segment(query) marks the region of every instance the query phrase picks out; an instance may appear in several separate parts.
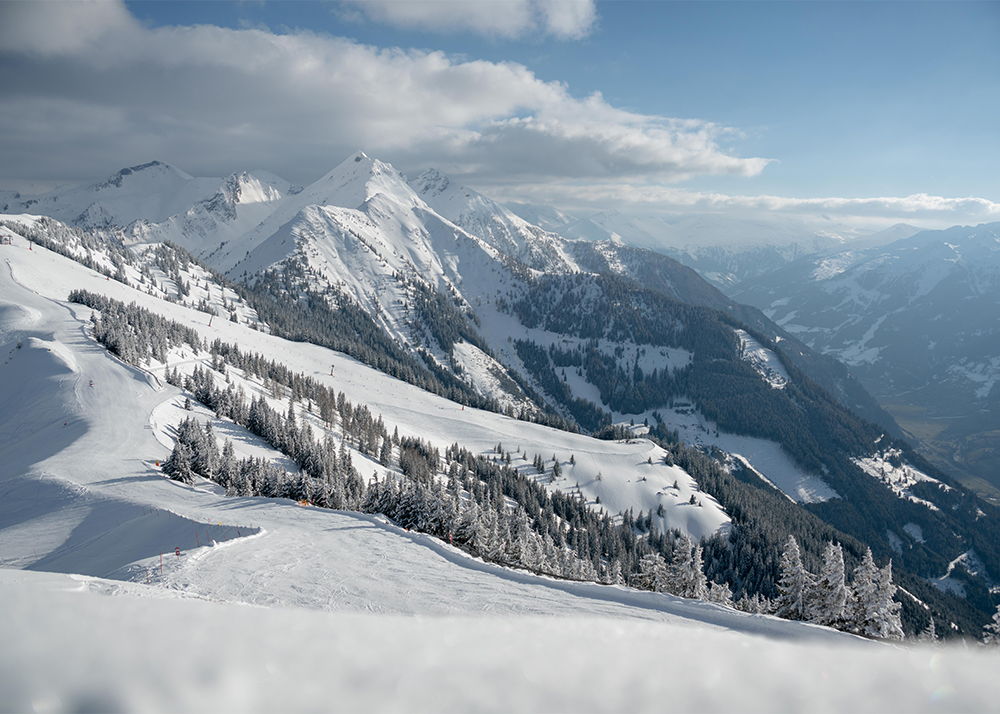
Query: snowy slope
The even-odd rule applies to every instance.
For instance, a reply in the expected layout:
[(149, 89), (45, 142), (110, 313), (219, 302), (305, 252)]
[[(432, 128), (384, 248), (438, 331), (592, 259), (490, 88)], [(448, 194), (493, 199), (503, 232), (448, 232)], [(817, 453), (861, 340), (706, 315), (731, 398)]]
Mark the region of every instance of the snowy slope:
[(756, 371), (774, 388), (780, 389), (789, 383), (790, 378), (782, 362), (773, 351), (765, 347), (744, 330), (740, 329), (735, 331), (741, 343), (741, 354), (743, 359), (753, 365)]
[(555, 233), (549, 233), (526, 221), (505, 207), (470, 189), (456, 184), (435, 169), (429, 169), (410, 181), (410, 185), (423, 200), (438, 213), (470, 233), (480, 238), (507, 256), (514, 258), (534, 269), (546, 272), (568, 272), (577, 268), (565, 248), (565, 240)]
[(220, 244), (233, 243), (271, 214), (293, 189), (285, 180), (263, 171), (234, 174), (224, 181), (213, 194), (199, 201), (182, 213), (177, 213), (160, 222), (144, 218), (131, 223), (127, 229), (127, 234), (134, 242), (151, 243), (171, 241), (183, 247), (196, 256), (203, 258), (219, 249)]
[[(296, 609), (248, 608), (161, 593), (157, 589), (79, 577), (0, 571), (0, 599), (11, 616), (0, 621), (0, 687), (12, 709), (199, 711), (209, 710), (536, 711), (895, 711), (988, 710), (998, 695), (994, 653), (957, 648), (907, 649), (856, 640), (822, 638), (830, 631), (763, 618), (746, 618), (747, 631), (677, 618), (659, 620), (588, 615), (577, 609), (587, 598), (568, 596), (560, 613), (545, 617), (481, 612), (470, 616), (406, 617), (367, 613), (319, 613)], [(753, 628), (767, 623), (771, 631)]]
[[(696, 539), (711, 534), (728, 522), (728, 517), (712, 499), (704, 494), (702, 507), (692, 509), (686, 501), (698, 485), (678, 468), (663, 465), (663, 450), (642, 439), (627, 443), (605, 442), (512, 419), (498, 414), (469, 409), (424, 392), (331, 351), (311, 345), (287, 342), (226, 320), (216, 320), (210, 328), (204, 313), (160, 300), (94, 274), (81, 266), (46, 251), (26, 251), (23, 243), (11, 252), (9, 273), (42, 294), (37, 301), (15, 283), (5, 302), (63, 313), (65, 308), (49, 306), (52, 300), (60, 301), (74, 286), (102, 292), (125, 302), (134, 300), (166, 316), (187, 323), (209, 338), (239, 344), (244, 351), (259, 352), (288, 365), (292, 370), (323, 379), (357, 403), (366, 404), (391, 427), (399, 427), (400, 434), (420, 437), (443, 449), (456, 441), (477, 453), (485, 453), (501, 442), (511, 451), (520, 450), (523, 461), (514, 463), (527, 472), (531, 468), (529, 454), (556, 455), (563, 463), (563, 478), (553, 483), (539, 475), (539, 481), (551, 489), (579, 490), (587, 500), (615, 514), (625, 509), (647, 510), (663, 503), (665, 510), (662, 527), (687, 529)], [(194, 369), (193, 355), (185, 354), (170, 362), (184, 372)], [(149, 379), (162, 381), (162, 367), (153, 367)], [(73, 320), (65, 317), (67, 334), (79, 332)], [(163, 457), (163, 446), (149, 449), (155, 459)], [(242, 381), (247, 390), (263, 386)], [(86, 308), (72, 306), (85, 319)], [(208, 364), (211, 358), (203, 353), (199, 362)], [(666, 493), (676, 480), (680, 488)], [(159, 401), (173, 393), (168, 387)], [(115, 392), (113, 399), (125, 399), (125, 395)], [(12, 319), (25, 319), (19, 311)], [(335, 377), (328, 377), (333, 364)], [(101, 474), (107, 469), (94, 465)], [(112, 401), (103, 402), (110, 411)], [(577, 464), (568, 465), (571, 455)], [(145, 423), (149, 417), (135, 417)]]

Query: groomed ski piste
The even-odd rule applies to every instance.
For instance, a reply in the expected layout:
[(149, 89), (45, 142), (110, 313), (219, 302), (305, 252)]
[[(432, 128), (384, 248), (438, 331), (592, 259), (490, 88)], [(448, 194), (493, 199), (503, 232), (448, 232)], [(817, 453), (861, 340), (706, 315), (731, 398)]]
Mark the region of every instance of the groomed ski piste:
[[(973, 648), (888, 645), (817, 627), (630, 588), (560, 580), (487, 564), (441, 541), (397, 527), (381, 517), (315, 508), (280, 499), (229, 498), (207, 480), (188, 486), (165, 479), (156, 463), (168, 457), (171, 428), (184, 416), (182, 391), (165, 384), (161, 369), (139, 370), (114, 358), (90, 336), (90, 309), (66, 302), (75, 287), (140, 305), (319, 379), (323, 378), (394, 428), (442, 446), (455, 442), (481, 453), (502, 442), (505, 449), (577, 461), (561, 488), (604, 488), (600, 501), (614, 514), (621, 502), (657, 504), (669, 479), (682, 491), (670, 523), (698, 537), (724, 527), (728, 519), (705, 493), (702, 508), (685, 503), (698, 485), (664, 466), (648, 441), (603, 442), (459, 406), (388, 377), (338, 353), (277, 338), (197, 312), (108, 280), (79, 264), (17, 238), (0, 249), (0, 622), (0, 709), (19, 711), (337, 710), (544, 711), (942, 711), (991, 709), (1000, 698), (997, 652)], [(235, 426), (230, 434), (239, 455), (281, 456)], [(354, 463), (364, 475), (381, 467), (356, 454)], [(201, 422), (212, 415), (196, 405), (194, 413)]]

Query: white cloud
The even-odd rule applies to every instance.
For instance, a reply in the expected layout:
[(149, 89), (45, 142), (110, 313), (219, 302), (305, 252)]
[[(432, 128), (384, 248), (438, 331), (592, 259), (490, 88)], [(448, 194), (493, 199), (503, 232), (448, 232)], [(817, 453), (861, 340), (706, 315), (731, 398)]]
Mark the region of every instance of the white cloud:
[(549, 34), (561, 39), (579, 39), (588, 35), (597, 21), (597, 12), (593, 0), (347, 0), (342, 4), (371, 20), (402, 27), (441, 32), (469, 31), (489, 36), (512, 38), (538, 33)]
[[(0, 178), (75, 180), (152, 159), (166, 160), (191, 173), (217, 175), (238, 169), (263, 167), (299, 182), (313, 180), (360, 147), (407, 170), (434, 165), (461, 173), (511, 182), (576, 179), (675, 181), (703, 174), (757, 175), (768, 161), (734, 156), (720, 145), (729, 132), (708, 122), (643, 115), (616, 109), (597, 94), (579, 100), (560, 82), (544, 82), (520, 64), (459, 60), (438, 52), (375, 48), (344, 39), (302, 31), (280, 35), (263, 28), (233, 29), (210, 26), (147, 28), (138, 23), (120, 3), (1, 3), (0, 41)], [(525, 3), (535, 21), (567, 33), (590, 17), (576, 5)]]
[(99, 0), (81, 0), (70, 2), (52, 2), (0, 2), (0, 50), (20, 52), (43, 56), (66, 55), (91, 50), (107, 39), (119, 33), (133, 31), (139, 26), (122, 3)]
[[(459, 60), (438, 52), (378, 48), (311, 32), (276, 33), (264, 28), (226, 29), (212, 26), (144, 28), (120, 2), (0, 2), (0, 183), (88, 181), (126, 166), (160, 158), (198, 175), (223, 175), (236, 170), (267, 168), (297, 183), (312, 181), (360, 147), (406, 171), (435, 166), (497, 198), (555, 204), (568, 209), (618, 208), (644, 211), (769, 212), (869, 223), (892, 220), (945, 224), (1000, 220), (1000, 205), (981, 198), (950, 198), (920, 194), (904, 197), (799, 199), (776, 196), (729, 195), (678, 189), (676, 182), (702, 175), (757, 176), (769, 159), (737, 157), (725, 147), (739, 132), (706, 121), (645, 115), (613, 107), (598, 93), (578, 99), (564, 83), (542, 81), (522, 64)], [(506, 10), (513, 27), (523, 27), (529, 14), (534, 27), (561, 27), (563, 35), (594, 20), (574, 18), (588, 4), (517, 3)], [(487, 17), (495, 8), (470, 9)]]
[(873, 225), (899, 221), (918, 222), (922, 225), (948, 226), (963, 222), (971, 223), (1000, 221), (1000, 203), (977, 197), (951, 198), (921, 194), (899, 197), (846, 198), (834, 197), (804, 199), (765, 195), (753, 196), (700, 192), (652, 184), (593, 182), (584, 183), (559, 181), (542, 184), (496, 185), (490, 193), (500, 200), (550, 203), (571, 210), (583, 210), (614, 206), (619, 210), (692, 213), (704, 212), (751, 213), (778, 213), (819, 219), (832, 217), (838, 220)]

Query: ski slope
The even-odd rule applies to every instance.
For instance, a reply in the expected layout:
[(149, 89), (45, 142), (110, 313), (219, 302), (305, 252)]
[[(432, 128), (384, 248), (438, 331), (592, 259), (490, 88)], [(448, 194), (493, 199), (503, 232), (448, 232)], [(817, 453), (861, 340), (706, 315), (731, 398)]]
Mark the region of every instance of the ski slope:
[[(207, 315), (141, 293), (22, 240), (0, 249), (0, 601), (7, 616), (0, 621), (0, 699), (13, 710), (372, 709), (511, 710), (770, 710), (781, 709), (922, 710), (987, 707), (997, 696), (994, 653), (899, 648), (864, 641), (829, 629), (744, 614), (711, 604), (623, 588), (561, 581), (485, 564), (426, 536), (407, 532), (376, 517), (304, 507), (287, 500), (227, 498), (212, 484), (183, 485), (164, 479), (155, 463), (169, 454), (162, 440), (177, 419), (179, 392), (156, 373), (127, 366), (111, 356), (87, 335), (90, 309), (64, 302), (69, 289), (79, 287), (143, 306), (329, 382), (406, 434), (486, 452), (501, 440), (507, 450), (575, 458), (575, 478), (602, 473), (624, 499), (648, 493), (673, 474), (646, 463), (656, 449), (648, 441), (602, 442), (463, 407), (432, 397), (329, 350), (283, 341), (224, 320), (207, 325)], [(265, 448), (247, 441), (240, 449)]]

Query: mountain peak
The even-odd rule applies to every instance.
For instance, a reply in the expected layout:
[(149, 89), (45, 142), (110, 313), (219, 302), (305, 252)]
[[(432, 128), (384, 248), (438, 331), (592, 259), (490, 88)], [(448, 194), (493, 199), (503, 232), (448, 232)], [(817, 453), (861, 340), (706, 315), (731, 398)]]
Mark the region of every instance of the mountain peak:
[(361, 150), (346, 159), (331, 171), (304, 191), (303, 201), (320, 205), (333, 205), (348, 208), (359, 208), (370, 199), (379, 194), (384, 194), (393, 198), (404, 205), (411, 205), (418, 200), (402, 175), (390, 165), (368, 156)]
[(94, 186), (97, 191), (112, 188), (121, 189), (126, 181), (134, 181), (137, 177), (155, 179), (159, 177), (172, 175), (186, 181), (190, 181), (193, 177), (171, 165), (161, 161), (156, 160), (146, 163), (121, 169), (116, 173)]
[(418, 194), (424, 196), (437, 196), (442, 194), (451, 186), (451, 182), (449, 178), (435, 168), (431, 168), (424, 171), (410, 182), (411, 185)]

